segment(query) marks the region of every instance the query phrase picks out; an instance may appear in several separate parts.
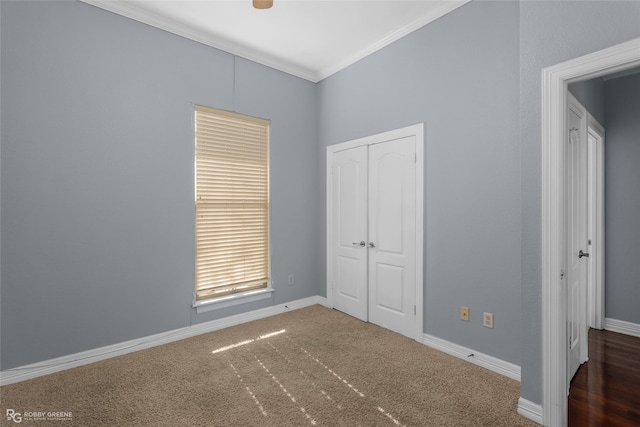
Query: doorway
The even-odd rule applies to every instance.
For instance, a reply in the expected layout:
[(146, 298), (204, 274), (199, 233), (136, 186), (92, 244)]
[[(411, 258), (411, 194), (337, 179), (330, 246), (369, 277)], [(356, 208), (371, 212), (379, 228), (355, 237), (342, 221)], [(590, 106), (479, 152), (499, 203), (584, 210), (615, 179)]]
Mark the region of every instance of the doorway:
[(364, 321), (373, 323), (422, 342), (423, 308), (422, 253), (423, 239), (423, 125), (419, 124), (327, 147), (327, 298), (331, 306)]
[(568, 83), (594, 78), (640, 65), (640, 38), (544, 69), (542, 79), (542, 207), (542, 302), (543, 344), (542, 388), (543, 396), (543, 425), (567, 426), (567, 393), (568, 387), (566, 359), (568, 346), (566, 333), (567, 315), (567, 297), (563, 280), (567, 269), (567, 203), (565, 193), (565, 176), (567, 165), (567, 155), (564, 149)]

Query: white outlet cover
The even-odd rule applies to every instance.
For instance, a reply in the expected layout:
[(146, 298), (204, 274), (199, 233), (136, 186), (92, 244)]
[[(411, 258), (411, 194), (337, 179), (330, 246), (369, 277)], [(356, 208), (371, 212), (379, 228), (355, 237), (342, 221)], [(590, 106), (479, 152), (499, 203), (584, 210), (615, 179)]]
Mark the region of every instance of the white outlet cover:
[(483, 315), (483, 325), (488, 328), (493, 328), (493, 314), (491, 313), (486, 313), (486, 311)]

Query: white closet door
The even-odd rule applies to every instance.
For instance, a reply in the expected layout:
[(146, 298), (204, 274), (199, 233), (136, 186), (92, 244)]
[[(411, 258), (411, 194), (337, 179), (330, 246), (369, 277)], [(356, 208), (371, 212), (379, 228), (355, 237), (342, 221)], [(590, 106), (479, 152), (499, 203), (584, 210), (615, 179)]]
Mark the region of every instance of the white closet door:
[(331, 306), (364, 321), (371, 322), (414, 339), (422, 340), (423, 308), (422, 268), (423, 224), (422, 208), (423, 198), (423, 125), (419, 124), (334, 145), (327, 148), (327, 297)]
[(369, 146), (369, 321), (412, 338), (415, 330), (416, 243), (416, 190), (415, 186), (416, 160), (415, 136), (412, 136)]
[(364, 321), (368, 321), (367, 310), (367, 210), (367, 146), (355, 148), (337, 152), (333, 154), (332, 176), (332, 204), (333, 208), (331, 213), (332, 229), (332, 279), (334, 296), (333, 303), (335, 308)]

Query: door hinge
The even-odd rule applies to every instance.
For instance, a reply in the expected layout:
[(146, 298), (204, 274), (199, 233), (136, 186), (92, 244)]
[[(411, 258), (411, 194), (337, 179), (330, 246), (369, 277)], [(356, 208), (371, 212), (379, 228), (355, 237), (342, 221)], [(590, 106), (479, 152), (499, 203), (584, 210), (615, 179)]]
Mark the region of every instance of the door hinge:
[(417, 311), (416, 306), (417, 305), (414, 305), (414, 314), (415, 316), (417, 314), (416, 309)]

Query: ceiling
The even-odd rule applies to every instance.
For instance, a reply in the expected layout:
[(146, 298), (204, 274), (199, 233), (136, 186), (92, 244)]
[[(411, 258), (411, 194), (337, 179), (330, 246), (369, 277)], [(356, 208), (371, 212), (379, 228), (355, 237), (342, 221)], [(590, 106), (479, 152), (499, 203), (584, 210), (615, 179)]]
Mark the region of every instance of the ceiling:
[(311, 81), (317, 82), (325, 78), (468, 2), (470, 0), (275, 0), (272, 8), (264, 10), (253, 9), (251, 0), (80, 0), (87, 3), (248, 59)]

